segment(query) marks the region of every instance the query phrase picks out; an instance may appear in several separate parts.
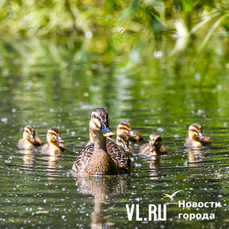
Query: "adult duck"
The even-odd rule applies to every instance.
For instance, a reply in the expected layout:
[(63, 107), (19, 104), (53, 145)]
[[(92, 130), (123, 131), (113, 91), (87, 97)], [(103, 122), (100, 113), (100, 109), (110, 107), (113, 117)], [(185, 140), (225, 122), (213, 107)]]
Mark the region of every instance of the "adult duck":
[(91, 141), (93, 141), (93, 143), (86, 146), (79, 154), (77, 158), (72, 167), (73, 172), (79, 175), (117, 175), (123, 173), (128, 173), (133, 167), (133, 163), (129, 157), (122, 148), (113, 141), (110, 136), (116, 135), (110, 130), (108, 123), (108, 114), (106, 110), (102, 108), (96, 108), (92, 112), (89, 124), (90, 134)]

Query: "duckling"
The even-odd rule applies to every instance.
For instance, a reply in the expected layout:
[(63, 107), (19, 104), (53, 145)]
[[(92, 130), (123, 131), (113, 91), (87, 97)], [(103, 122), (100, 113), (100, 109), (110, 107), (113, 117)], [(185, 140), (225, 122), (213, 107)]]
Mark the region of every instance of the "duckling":
[(140, 147), (140, 155), (159, 155), (166, 154), (167, 152), (166, 148), (162, 145), (162, 139), (160, 134), (154, 133), (149, 136), (149, 139), (150, 137), (149, 143), (145, 144)]
[(109, 137), (115, 135), (110, 129), (108, 125), (108, 114), (106, 110), (102, 108), (96, 108), (92, 112), (89, 124), (90, 134), (91, 141), (93, 141), (93, 143), (86, 146), (79, 154), (77, 158), (72, 167), (72, 171), (80, 175), (86, 174), (87, 175), (116, 175), (120, 174), (124, 172), (129, 172), (129, 170), (133, 168), (133, 164), (129, 157), (121, 147), (119, 146)]
[(123, 134), (124, 133), (128, 135), (129, 139), (129, 141), (137, 143), (139, 143), (143, 141), (143, 138), (141, 134), (137, 131), (133, 131), (131, 128), (130, 124), (127, 122), (120, 122), (117, 127), (116, 131), (117, 135)]
[(129, 148), (129, 138), (127, 134), (123, 133), (124, 134), (117, 135), (116, 139), (116, 143), (123, 148), (128, 155), (133, 156)]
[(208, 137), (203, 135), (202, 132), (201, 125), (197, 124), (199, 123), (195, 123), (191, 125), (190, 124), (188, 132), (188, 136), (185, 140), (185, 142), (184, 146), (187, 147), (196, 147), (207, 146), (211, 145), (211, 139)]
[(34, 127), (30, 125), (28, 125), (24, 127), (23, 136), (23, 138), (19, 140), (18, 145), (19, 148), (22, 149), (31, 149), (35, 146), (39, 146), (43, 144), (43, 141), (37, 136), (36, 135)]
[(41, 152), (45, 153), (49, 153), (54, 154), (52, 153), (62, 152), (67, 150), (63, 143), (64, 143), (64, 140), (61, 138), (59, 129), (55, 127), (54, 127), (47, 129), (47, 139), (48, 143), (47, 143), (42, 147)]

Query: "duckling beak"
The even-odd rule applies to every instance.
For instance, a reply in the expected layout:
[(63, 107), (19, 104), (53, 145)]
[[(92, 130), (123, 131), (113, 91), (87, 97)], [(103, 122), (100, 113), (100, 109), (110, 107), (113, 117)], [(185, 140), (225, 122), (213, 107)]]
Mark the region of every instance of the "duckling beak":
[(201, 139), (205, 138), (204, 137), (204, 136), (200, 131), (198, 134), (198, 138)]
[(155, 149), (155, 147), (154, 143), (151, 143), (150, 146), (150, 150), (152, 153)]
[(136, 138), (136, 133), (134, 131), (130, 130), (129, 129), (128, 133), (130, 136), (134, 138), (135, 136)]
[(130, 153), (130, 150), (127, 145), (123, 142), (123, 149), (124, 149), (126, 153)]
[(64, 140), (60, 137), (62, 136), (57, 136), (57, 141), (61, 143), (64, 143)]
[(31, 142), (35, 142), (35, 139), (33, 134), (30, 134), (29, 139)]
[(198, 134), (199, 137), (203, 137), (203, 135), (200, 131)]
[(108, 122), (101, 122), (102, 125), (101, 126), (100, 130), (102, 133), (104, 137), (108, 137), (116, 135), (110, 130), (110, 129), (107, 123)]

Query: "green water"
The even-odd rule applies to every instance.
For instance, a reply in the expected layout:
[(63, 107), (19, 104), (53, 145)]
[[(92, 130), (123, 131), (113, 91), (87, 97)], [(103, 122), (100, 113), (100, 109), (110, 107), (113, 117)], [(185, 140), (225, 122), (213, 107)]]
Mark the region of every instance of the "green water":
[[(53, 66), (36, 67), (7, 70), (2, 69), (0, 89), (0, 192), (0, 228), (145, 228), (229, 228), (229, 216), (228, 212), (229, 160), (228, 138), (229, 132), (229, 105), (228, 82), (229, 78), (227, 69), (222, 72), (218, 66), (212, 66), (201, 83), (204, 64), (196, 68), (190, 67), (185, 61), (181, 62), (182, 67), (172, 66), (168, 63), (154, 63), (154, 68), (150, 65), (135, 66), (99, 65), (76, 65), (64, 68)], [(137, 130), (143, 135), (146, 142), (150, 133), (157, 132), (161, 134), (163, 142), (169, 153), (157, 159), (148, 157), (143, 158), (138, 155), (138, 146), (132, 146), (133, 160), (136, 169), (134, 173), (130, 175), (117, 177), (96, 177), (82, 178), (72, 177), (71, 168), (78, 154), (88, 139), (88, 124), (91, 111), (97, 107), (105, 107), (109, 113), (111, 130), (115, 131), (117, 124), (122, 121), (129, 121), (133, 129)], [(53, 156), (41, 154), (39, 150), (19, 150), (16, 145), (18, 141), (22, 136), (23, 126), (30, 124), (35, 127), (38, 136), (45, 140), (47, 129), (54, 126), (58, 127), (69, 151), (60, 156)], [(183, 146), (189, 125), (196, 122), (202, 125), (203, 133), (211, 138), (213, 143), (212, 147), (195, 150), (187, 149)], [(149, 204), (167, 204), (167, 213), (165, 221), (148, 221), (148, 210)], [(183, 208), (178, 206), (178, 201), (195, 202), (220, 202), (221, 207)], [(178, 218), (180, 213), (197, 214), (215, 214), (215, 219), (203, 220)], [(139, 217), (144, 220), (137, 221), (135, 211), (132, 220), (128, 220), (126, 205), (139, 204)], [(171, 194), (179, 190), (183, 190), (174, 196), (173, 201), (163, 195)]]

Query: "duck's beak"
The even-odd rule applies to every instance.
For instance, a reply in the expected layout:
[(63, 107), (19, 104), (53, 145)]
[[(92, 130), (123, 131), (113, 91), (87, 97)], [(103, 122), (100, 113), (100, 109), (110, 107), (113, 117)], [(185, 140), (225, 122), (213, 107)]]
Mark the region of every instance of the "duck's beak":
[(62, 136), (57, 135), (57, 141), (61, 143), (64, 143), (64, 140), (60, 137)]
[(104, 137), (108, 137), (116, 135), (110, 130), (110, 129), (107, 123), (108, 122), (101, 122), (101, 126), (100, 130), (102, 133)]
[(29, 139), (31, 142), (35, 142), (35, 139), (33, 134), (30, 134)]
[(155, 147), (154, 143), (151, 143), (150, 146), (150, 150), (152, 153), (155, 149)]
[(130, 130), (128, 132), (129, 136), (133, 138), (136, 137), (136, 133), (134, 131)]

